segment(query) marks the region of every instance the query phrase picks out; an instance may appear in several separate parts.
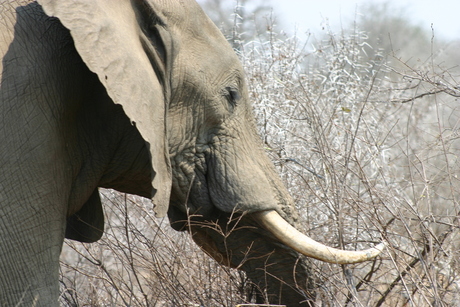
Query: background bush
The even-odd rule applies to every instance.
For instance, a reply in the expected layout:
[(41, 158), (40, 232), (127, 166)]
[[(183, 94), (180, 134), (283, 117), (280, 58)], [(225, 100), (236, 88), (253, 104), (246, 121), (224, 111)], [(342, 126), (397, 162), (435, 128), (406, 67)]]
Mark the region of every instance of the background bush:
[[(457, 50), (460, 42), (439, 42), (434, 34), (428, 35), (385, 6), (372, 6), (367, 9), (368, 14), (337, 34), (326, 29), (324, 34), (308, 35), (306, 40), (288, 36), (277, 30), (274, 14), (265, 6), (241, 7), (224, 7), (223, 2), (208, 0), (203, 4), (234, 46), (244, 65), (260, 133), (266, 148), (295, 200), (302, 219), (297, 228), (324, 244), (350, 250), (363, 249), (383, 240), (390, 244), (383, 255), (374, 261), (355, 265), (332, 265), (312, 260), (320, 306), (460, 306), (459, 162), (460, 112), (458, 101), (460, 88)], [(67, 240), (62, 254), (61, 303), (69, 306), (230, 306), (251, 300), (253, 289), (243, 273), (217, 265), (194, 244), (186, 233), (177, 233), (169, 227), (167, 219), (155, 219), (150, 201), (104, 189), (103, 195), (107, 225), (104, 236), (98, 243), (88, 245)], [(399, 29), (390, 43), (375, 30), (397, 23)], [(221, 22), (218, 18), (227, 18), (231, 22)]]

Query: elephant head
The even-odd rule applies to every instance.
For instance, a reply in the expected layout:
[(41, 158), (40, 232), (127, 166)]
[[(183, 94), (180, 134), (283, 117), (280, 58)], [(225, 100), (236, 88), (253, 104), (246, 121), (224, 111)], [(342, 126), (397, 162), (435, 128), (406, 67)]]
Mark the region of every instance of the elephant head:
[[(4, 39), (0, 44), (0, 53), (3, 58), (1, 104), (2, 114), (11, 114), (0, 127), (0, 138), (10, 146), (0, 152), (3, 179), (0, 213), (0, 259), (35, 271), (33, 277), (0, 264), (0, 272), (12, 273), (11, 278), (0, 277), (0, 303), (37, 302), (42, 305), (56, 305), (58, 257), (64, 236), (86, 242), (96, 241), (102, 234), (104, 221), (97, 187), (106, 187), (151, 198), (158, 216), (168, 215), (174, 229), (189, 231), (195, 241), (212, 257), (223, 264), (245, 270), (250, 278), (266, 293), (268, 301), (296, 306), (303, 302), (307, 305), (314, 296), (306, 264), (297, 253), (332, 263), (352, 263), (372, 259), (381, 252), (383, 244), (365, 251), (342, 251), (319, 244), (290, 226), (297, 220), (293, 202), (265, 153), (256, 129), (243, 70), (235, 53), (220, 32), (194, 1), (112, 0), (87, 1), (39, 0), (39, 4), (9, 5), (1, 13), (7, 22), (0, 24)], [(10, 221), (21, 220), (28, 216), (29, 226)], [(33, 258), (42, 269), (37, 269), (25, 254)]]

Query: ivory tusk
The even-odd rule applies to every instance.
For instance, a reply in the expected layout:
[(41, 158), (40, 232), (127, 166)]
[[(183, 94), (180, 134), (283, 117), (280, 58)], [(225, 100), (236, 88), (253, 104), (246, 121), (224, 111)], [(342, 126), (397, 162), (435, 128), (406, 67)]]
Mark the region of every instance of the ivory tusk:
[(350, 251), (342, 250), (330, 247), (315, 241), (309, 237), (303, 234), (293, 227), (274, 210), (257, 212), (252, 214), (263, 227), (270, 232), (283, 243), (300, 253), (306, 256), (330, 263), (341, 264), (346, 264), (357, 263), (370, 260), (376, 257), (382, 252), (386, 245), (385, 243), (381, 243), (372, 248), (361, 251)]

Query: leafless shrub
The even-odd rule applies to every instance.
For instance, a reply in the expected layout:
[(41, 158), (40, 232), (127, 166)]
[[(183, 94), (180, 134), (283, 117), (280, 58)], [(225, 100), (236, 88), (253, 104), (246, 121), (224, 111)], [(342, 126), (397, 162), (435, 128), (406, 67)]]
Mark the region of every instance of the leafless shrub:
[(190, 240), (187, 234), (174, 231), (165, 219), (154, 218), (153, 205), (149, 202), (138, 197), (129, 196), (110, 190), (104, 190), (102, 194), (106, 210), (107, 224), (103, 238), (96, 244), (83, 244), (66, 240), (61, 264), (62, 276), (61, 284), (63, 292), (61, 301), (68, 306), (231, 306), (247, 301), (243, 298), (250, 295), (250, 287), (244, 275), (236, 271), (222, 267), (204, 253)]
[[(266, 148), (274, 160), (297, 202), (298, 207), (304, 219), (305, 231), (320, 241), (346, 249), (361, 249), (381, 240), (386, 240), (390, 245), (385, 256), (371, 263), (340, 267), (316, 263), (319, 290), (324, 304), (335, 305), (392, 306), (410, 304), (417, 306), (457, 306), (460, 301), (459, 250), (458, 193), (460, 186), (456, 175), (459, 171), (458, 156), (459, 91), (458, 68), (443, 68), (434, 64), (437, 59), (433, 58), (417, 67), (409, 66), (394, 53), (388, 55), (374, 50), (372, 60), (368, 56), (370, 47), (366, 42), (366, 34), (356, 31), (350, 35), (337, 36), (330, 34), (326, 40), (313, 43), (314, 49), (308, 52), (299, 50), (297, 40), (284, 40), (248, 44), (243, 54), (256, 112)], [(399, 64), (389, 67), (387, 58)]]

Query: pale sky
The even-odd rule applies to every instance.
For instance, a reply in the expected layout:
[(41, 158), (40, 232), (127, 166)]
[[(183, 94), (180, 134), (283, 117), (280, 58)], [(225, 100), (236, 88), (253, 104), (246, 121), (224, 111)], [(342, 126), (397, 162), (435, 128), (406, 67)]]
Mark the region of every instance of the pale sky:
[[(294, 32), (296, 26), (298, 35), (309, 30), (314, 33), (320, 30), (326, 18), (333, 31), (339, 31), (341, 22), (346, 26), (353, 20), (356, 13), (361, 14), (365, 14), (360, 8), (360, 4), (369, 3), (370, 0), (301, 0), (272, 0), (271, 3), (274, 7), (274, 10), (283, 22), (283, 29)], [(404, 9), (408, 16), (415, 24), (419, 25), (431, 34), (431, 24), (433, 24), (435, 36), (450, 40), (460, 40), (460, 0), (399, 0), (395, 1), (375, 0), (371, 0), (376, 3), (381, 2), (389, 2), (394, 4), (394, 7)]]

